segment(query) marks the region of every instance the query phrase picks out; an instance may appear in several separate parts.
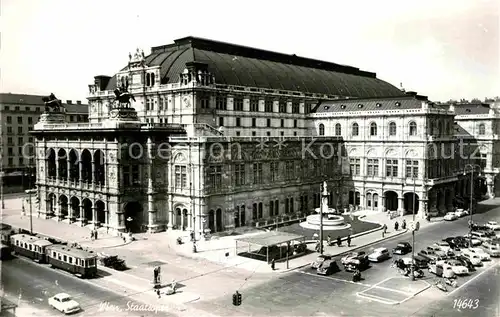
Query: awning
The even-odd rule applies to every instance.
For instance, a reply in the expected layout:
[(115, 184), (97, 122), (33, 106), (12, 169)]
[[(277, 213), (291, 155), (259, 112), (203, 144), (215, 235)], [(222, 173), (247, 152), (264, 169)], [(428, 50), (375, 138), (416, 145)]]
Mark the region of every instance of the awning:
[(299, 235), (286, 232), (274, 231), (270, 231), (272, 232), (267, 232), (253, 236), (236, 239), (236, 241), (240, 242), (244, 242), (252, 244), (257, 245), (268, 247), (268, 246), (277, 245), (291, 241), (296, 240), (300, 240), (306, 238), (302, 235)]

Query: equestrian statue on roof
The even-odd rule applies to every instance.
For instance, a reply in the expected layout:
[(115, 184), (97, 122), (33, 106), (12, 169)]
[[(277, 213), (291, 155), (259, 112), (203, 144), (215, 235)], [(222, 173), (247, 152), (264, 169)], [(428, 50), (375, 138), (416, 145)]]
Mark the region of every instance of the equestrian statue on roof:
[(65, 108), (64, 107), (61, 101), (62, 100), (57, 99), (53, 93), (52, 93), (47, 97), (43, 97), (42, 100), (45, 104), (45, 112), (50, 112), (50, 110), (51, 108), (53, 112), (63, 112), (61, 111)]
[(128, 82), (127, 80), (126, 84), (122, 84), (121, 87), (116, 88), (114, 91), (117, 100), (119, 104), (125, 106), (125, 108), (127, 108), (131, 106), (130, 100), (131, 98), (134, 102), (136, 101), (133, 95), (129, 92), (128, 91)]

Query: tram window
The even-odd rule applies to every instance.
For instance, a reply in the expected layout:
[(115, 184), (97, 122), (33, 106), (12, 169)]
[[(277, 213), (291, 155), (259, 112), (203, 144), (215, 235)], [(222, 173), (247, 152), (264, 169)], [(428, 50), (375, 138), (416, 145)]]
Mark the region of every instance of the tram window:
[(72, 257), (68, 257), (69, 263), (72, 264), (73, 262), (73, 258)]
[(27, 249), (27, 243), (24, 243), (24, 248)]
[(56, 255), (58, 256), (58, 260), (61, 260), (61, 255), (60, 254)]
[(90, 259), (89, 261), (88, 259), (88, 263), (89, 267), (91, 267), (95, 265), (94, 263), (94, 259)]
[(19, 246), (19, 242), (20, 241), (16, 240), (16, 246)]
[(52, 257), (55, 258), (56, 258), (56, 252), (52, 252)]
[(63, 257), (63, 261), (67, 262), (67, 257), (65, 254)]
[(30, 243), (29, 245), (29, 249), (31, 252), (32, 248), (32, 245)]

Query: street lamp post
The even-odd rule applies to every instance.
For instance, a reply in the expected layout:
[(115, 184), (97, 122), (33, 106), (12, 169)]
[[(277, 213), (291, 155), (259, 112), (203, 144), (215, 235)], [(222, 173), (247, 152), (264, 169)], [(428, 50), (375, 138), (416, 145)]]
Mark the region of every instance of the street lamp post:
[(470, 214), (469, 237), (469, 244), (471, 248), (472, 246), (472, 234), (473, 214), (473, 188), (474, 178), (473, 180), (474, 172), (476, 167), (480, 167), (479, 168), (480, 171), (482, 167), (477, 164), (466, 164), (465, 168), (464, 169), (464, 175), (466, 175), (465, 169), (466, 171), (469, 166), (471, 171), (470, 190), (470, 202), (469, 206), (470, 206), (469, 210)]
[[(411, 274), (411, 278), (413, 282), (415, 279), (414, 268), (415, 270), (415, 257), (414, 253), (415, 247), (415, 228), (413, 227), (412, 230), (412, 257)], [(412, 219), (413, 225), (414, 227), (415, 223), (415, 210), (416, 204), (415, 200), (416, 196), (416, 182), (415, 175), (413, 175), (413, 194), (412, 205), (413, 203), (412, 210)]]
[(5, 209), (4, 196), (3, 188), (4, 182), (4, 171), (0, 172), (0, 187), (1, 205), (3, 211)]

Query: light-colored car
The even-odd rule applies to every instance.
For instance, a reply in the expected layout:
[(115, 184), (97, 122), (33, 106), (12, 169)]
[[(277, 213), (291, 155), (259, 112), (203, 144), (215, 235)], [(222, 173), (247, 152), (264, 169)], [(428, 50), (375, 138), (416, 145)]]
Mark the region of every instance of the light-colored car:
[(48, 299), (48, 303), (50, 307), (56, 309), (65, 314), (68, 314), (76, 312), (80, 310), (81, 308), (78, 302), (77, 302), (71, 298), (71, 296), (65, 293), (59, 293)]
[(471, 233), (473, 238), (475, 238), (481, 241), (481, 243), (486, 242), (488, 242), (492, 240), (493, 237), (494, 239), (494, 233), (492, 236), (492, 232), (487, 233), (487, 232), (476, 231), (472, 231)]
[(471, 252), (467, 249), (463, 249), (461, 255), (462, 256), (466, 258), (475, 266), (482, 266), (482, 260), (480, 256)]
[(432, 252), (437, 256), (439, 257), (443, 257), (447, 255), (445, 251), (443, 251), (441, 247), (436, 243), (434, 243), (434, 244), (427, 247), (427, 251), (428, 250)]
[(490, 221), (488, 222), (484, 225), (492, 230), (497, 231), (499, 231), (500, 229), (500, 224), (497, 223), (499, 222), (494, 221)]
[(455, 212), (456, 216), (460, 218), (468, 215), (469, 214), (467, 210), (461, 209), (457, 209)]
[(442, 252), (448, 253), (451, 249), (450, 244), (444, 241), (442, 241), (434, 244), (433, 246), (437, 246)]
[(480, 257), (482, 261), (487, 261), (491, 260), (490, 255), (485, 252), (482, 248), (469, 248), (468, 251), (479, 256)]
[(444, 216), (444, 220), (449, 221), (453, 221), (458, 219), (458, 217), (455, 212), (449, 212)]
[(488, 254), (492, 257), (500, 257), (500, 244), (495, 244), (487, 242), (485, 243), (483, 243), (482, 247), (484, 250), (484, 252)]
[(368, 260), (372, 262), (380, 262), (389, 259), (391, 256), (389, 250), (386, 248), (376, 248), (378, 249), (374, 249), (372, 253), (368, 255)]
[(477, 236), (472, 235), (472, 239), (470, 239), (470, 234), (466, 234), (465, 236), (464, 234), (464, 238), (468, 241), (471, 241), (473, 247), (474, 246), (478, 246), (482, 244), (482, 241), (476, 237)]
[(452, 268), (453, 267), (449, 265), (444, 263), (437, 262), (435, 263), (429, 264), (429, 272), (434, 274), (438, 276), (441, 276), (445, 278), (451, 278), (455, 276), (455, 274)]
[(463, 263), (457, 260), (450, 259), (448, 260), (444, 260), (436, 262), (441, 264), (450, 266), (455, 275), (465, 275), (469, 274), (469, 272), (468, 268), (463, 265)]

